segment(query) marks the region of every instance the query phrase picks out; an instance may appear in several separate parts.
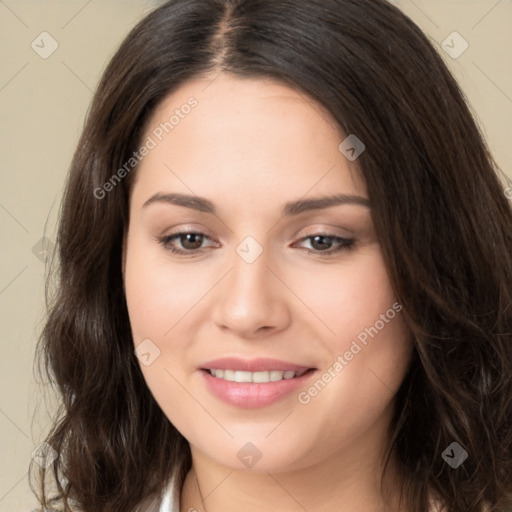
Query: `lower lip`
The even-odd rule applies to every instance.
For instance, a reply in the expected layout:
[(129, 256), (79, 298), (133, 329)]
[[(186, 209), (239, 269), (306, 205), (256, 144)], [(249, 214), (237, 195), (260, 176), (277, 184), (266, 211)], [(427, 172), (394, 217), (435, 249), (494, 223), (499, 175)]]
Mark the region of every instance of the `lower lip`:
[(299, 377), (272, 382), (264, 383), (241, 383), (229, 381), (219, 378), (213, 377), (208, 370), (200, 370), (208, 388), (213, 395), (227, 403), (242, 408), (260, 408), (274, 403), (304, 386), (306, 382), (316, 371), (311, 369)]

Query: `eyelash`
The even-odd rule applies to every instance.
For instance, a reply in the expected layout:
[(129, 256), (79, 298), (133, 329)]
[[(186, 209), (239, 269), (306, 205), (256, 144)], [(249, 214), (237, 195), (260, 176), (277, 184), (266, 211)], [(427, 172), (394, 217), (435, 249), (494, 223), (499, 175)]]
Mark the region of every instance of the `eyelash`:
[[(355, 239), (349, 239), (326, 233), (321, 232), (306, 236), (300, 239), (299, 242), (319, 237), (330, 239), (339, 242), (338, 248), (322, 251), (307, 249), (308, 254), (319, 255), (323, 257), (327, 257), (335, 255), (343, 251), (347, 251), (352, 249), (356, 241)], [(185, 231), (166, 236), (158, 239), (159, 241), (166, 250), (174, 254), (186, 256), (190, 256), (202, 252), (201, 248), (193, 250), (181, 250), (174, 247), (169, 247), (168, 244), (174, 239), (178, 239), (184, 235), (199, 235), (204, 237), (204, 239), (209, 239), (209, 237), (203, 233), (194, 231)]]

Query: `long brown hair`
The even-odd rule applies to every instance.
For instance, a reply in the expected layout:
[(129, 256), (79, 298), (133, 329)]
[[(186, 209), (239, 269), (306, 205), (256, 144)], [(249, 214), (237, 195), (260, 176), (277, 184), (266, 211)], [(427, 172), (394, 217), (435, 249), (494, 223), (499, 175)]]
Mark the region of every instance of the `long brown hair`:
[[(356, 134), (367, 148), (358, 161), (373, 207), (373, 219), (392, 283), (415, 342), (412, 363), (397, 396), (388, 453), (396, 456), (403, 476), (403, 499), (414, 512), (427, 512), (429, 494), (439, 497), (454, 512), (504, 511), (512, 500), (512, 211), (497, 174), (498, 168), (454, 78), (424, 33), (398, 9), (382, 0), (171, 0), (145, 17), (127, 36), (103, 74), (71, 165), (62, 206), (57, 242), (58, 263), (57, 284), (47, 296), (49, 315), (38, 345), (39, 360), (62, 398), (62, 406), (46, 441), (60, 455), (47, 470), (39, 469), (40, 501), (44, 507), (60, 506), (91, 512), (132, 512), (145, 500), (157, 495), (174, 474), (178, 491), (191, 465), (189, 444), (168, 420), (148, 390), (135, 357), (121, 274), (122, 244), (128, 221), (129, 193), (136, 167), (112, 186), (104, 197), (98, 192), (139, 148), (148, 118), (164, 97), (189, 80), (221, 71), (242, 77), (272, 77), (312, 98), (328, 109), (346, 134)], [(455, 441), (469, 456), (456, 470), (444, 461), (441, 453)]]

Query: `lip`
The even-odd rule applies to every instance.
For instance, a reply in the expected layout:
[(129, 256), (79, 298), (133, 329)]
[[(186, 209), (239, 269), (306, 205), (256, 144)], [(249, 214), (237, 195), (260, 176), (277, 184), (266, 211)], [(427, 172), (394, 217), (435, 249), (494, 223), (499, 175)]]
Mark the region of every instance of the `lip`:
[(311, 368), (311, 366), (305, 366), (270, 358), (245, 359), (237, 357), (225, 357), (206, 362), (200, 365), (199, 369), (228, 369), (255, 372), (269, 370), (292, 371), (297, 372)]
[[(214, 360), (203, 364), (198, 370), (205, 382), (207, 389), (216, 397), (224, 402), (239, 408), (252, 409), (268, 406), (282, 399), (301, 388), (305, 387), (308, 380), (317, 373), (317, 368), (295, 364), (274, 359), (262, 358), (250, 360), (231, 357)], [(238, 383), (215, 377), (209, 373), (208, 369), (229, 369), (254, 372), (268, 370), (295, 371), (307, 370), (302, 376), (265, 383)]]

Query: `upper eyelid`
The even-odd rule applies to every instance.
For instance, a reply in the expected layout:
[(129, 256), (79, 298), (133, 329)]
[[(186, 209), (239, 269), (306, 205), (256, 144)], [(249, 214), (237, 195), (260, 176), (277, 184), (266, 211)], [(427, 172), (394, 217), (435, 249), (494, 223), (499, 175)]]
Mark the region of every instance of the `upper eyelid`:
[[(299, 238), (303, 239), (311, 236), (323, 235), (326, 236), (343, 238), (347, 239), (356, 235), (350, 229), (342, 228), (348, 233), (344, 234), (339, 234), (333, 231), (343, 229), (339, 227), (331, 226), (333, 227), (306, 228), (302, 228), (299, 230), (294, 230), (293, 238), (297, 238), (297, 233), (305, 229), (309, 232)], [(208, 234), (209, 230), (202, 227), (195, 228), (195, 227), (184, 225), (186, 226), (180, 226), (178, 230), (170, 233), (168, 235), (162, 234), (162, 238), (167, 237), (171, 237), (176, 235), (193, 233), (196, 234), (200, 234), (208, 237), (211, 239), (213, 238)], [(320, 224), (329, 225), (324, 223), (317, 223)]]

